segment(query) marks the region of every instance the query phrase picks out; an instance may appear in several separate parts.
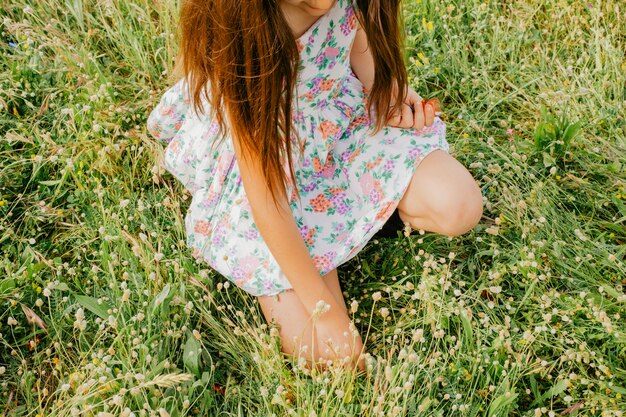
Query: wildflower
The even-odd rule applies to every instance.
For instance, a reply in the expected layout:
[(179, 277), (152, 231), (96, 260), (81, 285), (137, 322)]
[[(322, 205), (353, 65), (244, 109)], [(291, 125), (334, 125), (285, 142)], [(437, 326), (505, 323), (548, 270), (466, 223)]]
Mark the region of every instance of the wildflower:
[(316, 305), (315, 309), (313, 310), (313, 314), (314, 316), (318, 316), (326, 312), (330, 309), (331, 306), (323, 300), (319, 300)]
[(11, 326), (16, 325), (18, 324), (17, 319), (16, 321), (13, 317), (9, 316), (8, 319), (7, 324)]
[(414, 331), (412, 336), (414, 340), (422, 343), (425, 342), (425, 338), (423, 337), (424, 331), (424, 329), (420, 328)]
[(499, 234), (499, 228), (495, 226), (491, 226), (484, 231), (487, 233), (496, 236)]
[(76, 319), (74, 323), (74, 328), (76, 328), (80, 330), (80, 331), (84, 331), (86, 327), (86, 322), (84, 319), (85, 317), (83, 308), (79, 308), (76, 312), (75, 315)]
[(393, 372), (391, 367), (390, 366), (386, 366), (385, 371), (385, 376), (387, 381), (390, 382), (392, 381), (393, 377)]
[(372, 294), (372, 299), (375, 301), (379, 301), (382, 297), (381, 292), (379, 291), (376, 292)]
[(424, 18), (422, 18), (422, 25), (424, 29), (430, 32), (432, 32), (434, 28), (433, 23), (432, 21), (426, 21), (426, 19)]
[(380, 311), (381, 316), (384, 318), (386, 318), (389, 314), (389, 309), (387, 308), (381, 308)]

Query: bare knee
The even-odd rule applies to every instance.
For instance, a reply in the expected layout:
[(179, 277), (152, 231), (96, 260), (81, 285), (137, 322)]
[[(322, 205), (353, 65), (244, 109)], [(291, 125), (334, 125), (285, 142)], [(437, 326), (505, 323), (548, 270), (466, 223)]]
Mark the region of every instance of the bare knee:
[(480, 190), (477, 185), (464, 192), (454, 196), (449, 194), (438, 203), (439, 208), (436, 210), (435, 221), (440, 227), (439, 233), (449, 236), (458, 236), (466, 233), (474, 228), (481, 219), (483, 211), (483, 202)]

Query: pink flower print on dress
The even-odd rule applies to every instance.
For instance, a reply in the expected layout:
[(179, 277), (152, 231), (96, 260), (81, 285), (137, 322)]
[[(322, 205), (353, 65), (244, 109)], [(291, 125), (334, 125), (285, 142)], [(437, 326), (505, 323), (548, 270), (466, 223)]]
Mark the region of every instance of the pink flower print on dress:
[(331, 178), (334, 176), (335, 172), (336, 165), (335, 164), (331, 154), (328, 154), (327, 161), (321, 172), (322, 177), (325, 178)]
[(328, 271), (332, 265), (332, 262), (337, 253), (334, 252), (329, 252), (321, 256), (313, 256), (312, 259), (317, 269), (321, 271)]
[(334, 87), (337, 80), (333, 79), (329, 79), (321, 81), (319, 86), (321, 91), (329, 91)]
[(326, 140), (329, 136), (334, 135), (340, 130), (338, 126), (332, 122), (328, 120), (325, 120), (319, 125), (318, 129), (322, 134), (323, 139)]
[(175, 154), (178, 152), (179, 152), (181, 146), (180, 141), (178, 138), (174, 138), (168, 145), (168, 150), (173, 153)]
[(374, 179), (371, 173), (367, 171), (360, 177), (359, 182), (363, 194), (368, 195), (374, 188)]
[(324, 194), (322, 193), (310, 201), (311, 207), (312, 207), (314, 212), (326, 212), (329, 208), (333, 207), (333, 206), (332, 202), (328, 200)]
[(212, 231), (212, 226), (208, 221), (204, 220), (198, 220), (194, 225), (194, 232), (201, 235), (206, 236), (210, 235)]
[(174, 105), (165, 105), (167, 106), (162, 106), (160, 110), (160, 115), (164, 117), (170, 116), (174, 114), (175, 114), (176, 108)]
[(394, 202), (390, 202), (390, 203), (383, 207), (378, 213), (375, 218), (375, 219), (379, 221), (390, 217), (394, 211), (396, 207), (396, 205)]
[(254, 272), (259, 268), (260, 264), (259, 259), (253, 255), (249, 255), (238, 259), (237, 263), (233, 269), (233, 277), (235, 280), (235, 284), (239, 286), (243, 285), (254, 276)]
[(305, 242), (309, 247), (313, 246), (315, 242), (314, 238), (317, 230), (315, 227), (311, 228), (305, 225), (301, 230), (300, 228), (300, 233), (302, 237)]
[(380, 185), (379, 181), (374, 179), (372, 175), (369, 171), (366, 171), (361, 177), (359, 181), (363, 194), (368, 198), (370, 202), (378, 202), (384, 194)]
[(334, 58), (339, 55), (340, 52), (339, 49), (332, 47), (328, 47), (329, 48), (326, 48), (324, 55), (329, 58)]

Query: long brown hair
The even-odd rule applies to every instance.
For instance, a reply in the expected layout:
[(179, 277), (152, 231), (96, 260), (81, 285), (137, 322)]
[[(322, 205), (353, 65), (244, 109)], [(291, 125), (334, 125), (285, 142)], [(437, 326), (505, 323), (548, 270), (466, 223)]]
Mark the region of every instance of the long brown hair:
[[(295, 39), (281, 11), (280, 0), (183, 0), (180, 19), (181, 43), (178, 68), (187, 78), (193, 107), (196, 112), (204, 112), (200, 96), (205, 95), (219, 124), (223, 139), (227, 120), (231, 135), (237, 138), (245, 157), (253, 157), (260, 161), (264, 169), (265, 180), (276, 203), (277, 191), (286, 196), (286, 174), (282, 166), (287, 157), (290, 178), (295, 179), (292, 158), (292, 107), (299, 57)], [(367, 35), (375, 63), (375, 80), (369, 95), (369, 108), (386, 109), (394, 101), (388, 113), (377, 111), (375, 130), (380, 130), (389, 119), (393, 111), (400, 109), (403, 97), (397, 101), (392, 97), (394, 85), (398, 85), (401, 95), (405, 93), (407, 78), (402, 49), (400, 0), (351, 0), (356, 4), (357, 16)]]

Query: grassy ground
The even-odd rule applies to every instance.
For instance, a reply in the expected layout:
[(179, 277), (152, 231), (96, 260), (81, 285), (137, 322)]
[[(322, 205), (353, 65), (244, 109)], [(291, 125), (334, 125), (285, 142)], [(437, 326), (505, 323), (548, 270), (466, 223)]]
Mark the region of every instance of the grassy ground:
[(413, 86), (423, 95), (442, 99), (453, 154), (468, 167), (481, 184), (486, 204), (484, 219), (470, 234), (453, 239), (427, 234), (372, 241), (360, 255), (340, 269), (342, 285), (369, 352), (371, 376), (364, 380), (336, 369), (312, 375), (281, 358), (276, 333), (265, 325), (256, 301), (194, 260), (184, 243), (183, 217), (190, 199), (171, 175), (157, 168), (164, 147), (146, 134), (145, 118), (171, 80), (178, 3), (165, 0), (3, 0), (0, 9), (0, 246), (0, 416), (183, 416), (251, 415), (352, 416), (454, 415), (475, 416), (622, 416), (626, 411), (626, 244), (626, 105), (626, 8), (621, 0), (586, 2), (565, 0), (406, 2), (407, 60)]

